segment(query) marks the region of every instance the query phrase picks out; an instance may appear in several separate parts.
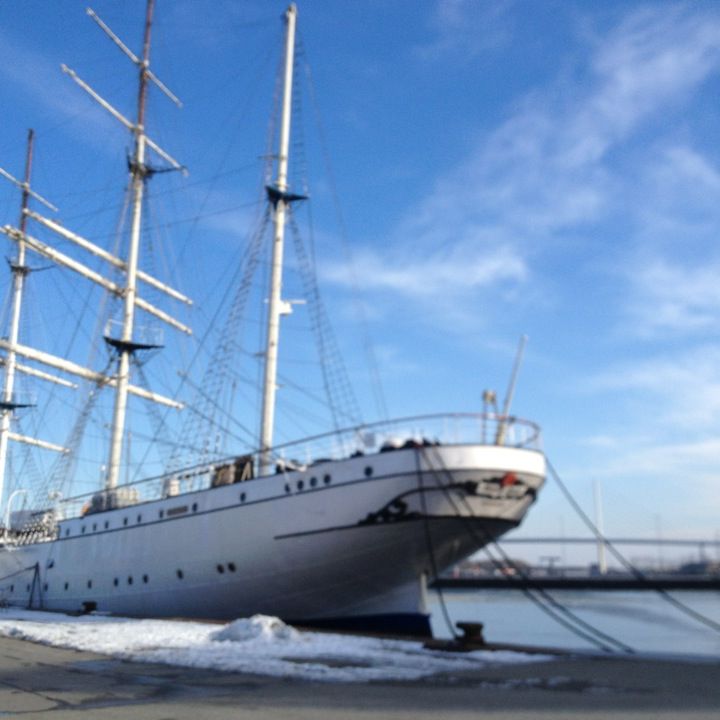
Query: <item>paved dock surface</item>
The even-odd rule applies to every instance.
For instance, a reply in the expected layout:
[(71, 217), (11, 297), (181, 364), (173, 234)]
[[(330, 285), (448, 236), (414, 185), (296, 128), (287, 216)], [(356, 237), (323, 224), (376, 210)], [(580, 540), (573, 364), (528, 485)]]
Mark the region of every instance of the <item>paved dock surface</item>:
[(695, 663), (632, 659), (575, 657), (511, 665), (489, 666), (483, 670), (410, 682), (349, 684), (306, 682), (161, 665), (126, 662), (90, 653), (54, 648), (13, 639), (0, 638), (0, 718), (31, 718), (112, 720), (130, 718), (137, 720), (280, 720), (343, 720), (347, 718), (447, 719), (474, 718), (603, 718), (720, 718), (720, 662)]

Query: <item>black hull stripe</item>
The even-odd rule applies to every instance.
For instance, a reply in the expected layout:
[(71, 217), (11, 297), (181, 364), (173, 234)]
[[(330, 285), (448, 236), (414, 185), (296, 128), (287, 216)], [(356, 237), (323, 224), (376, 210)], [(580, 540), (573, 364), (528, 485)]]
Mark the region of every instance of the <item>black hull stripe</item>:
[(430, 522), (451, 520), (465, 522), (495, 523), (501, 525), (507, 525), (507, 530), (520, 526), (520, 521), (513, 521), (501, 518), (472, 516), (446, 515), (437, 515), (427, 516), (422, 515), (402, 518), (389, 522), (381, 522), (369, 524), (359, 523), (350, 525), (331, 527), (273, 536), (275, 540), (281, 540), (357, 529), (377, 529), (385, 527), (419, 521)]

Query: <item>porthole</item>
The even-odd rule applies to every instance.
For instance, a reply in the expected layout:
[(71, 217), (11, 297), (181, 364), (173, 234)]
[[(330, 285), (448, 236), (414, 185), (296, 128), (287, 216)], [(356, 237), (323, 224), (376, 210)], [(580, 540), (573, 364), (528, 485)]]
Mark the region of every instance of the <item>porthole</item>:
[(311, 477), (309, 483), (311, 487), (315, 487), (317, 484), (317, 478), (315, 477)]
[(184, 575), (183, 571), (181, 569), (177, 569), (176, 572), (178, 579), (183, 579)]
[(64, 590), (66, 590), (66, 592), (69, 588), (69, 584), (70, 583), (66, 582), (64, 584)]
[(70, 530), (68, 527), (65, 531), (65, 535), (67, 538), (70, 534)]
[(331, 476), (328, 474), (326, 474), (323, 478), (323, 483), (327, 485), (331, 483)]
[(192, 506), (192, 511), (195, 512), (198, 510), (198, 505), (197, 503), (193, 503)]
[(48, 590), (48, 585), (46, 582), (43, 586), (43, 590), (46, 591)]
[(14, 584), (11, 584), (10, 589), (11, 594), (13, 591), (14, 593)]
[(236, 568), (235, 564), (233, 562), (229, 562), (227, 566), (229, 571), (231, 572), (235, 572)]
[(86, 526), (83, 525), (81, 528), (81, 534), (85, 534), (86, 530)]
[(224, 566), (222, 564), (218, 564), (216, 567), (218, 573), (223, 574), (225, 570)]
[(27, 584), (26, 586), (26, 590), (29, 591), (30, 591), (30, 586), (31, 588), (30, 584)]
[(149, 580), (149, 578), (147, 574), (144, 574), (143, 577), (143, 583), (147, 584)]
[(119, 580), (118, 578), (114, 578), (113, 584), (116, 588), (119, 584)]
[(94, 524), (93, 522), (92, 529), (94, 533), (97, 529), (97, 524), (95, 523)]
[(105, 521), (104, 525), (104, 529), (106, 529), (106, 531), (109, 527), (109, 521)]
[(123, 525), (126, 526), (128, 525), (128, 519), (126, 516), (123, 520)]
[(128, 585), (132, 585), (133, 583), (133, 578), (132, 576), (128, 576), (127, 583), (128, 581)]
[(241, 502), (245, 502), (246, 498), (246, 493), (244, 492), (243, 491), (240, 495), (240, 500)]
[(142, 515), (140, 514), (138, 514), (137, 519), (137, 523), (141, 523), (142, 521)]
[(366, 477), (371, 477), (373, 473), (373, 468), (370, 466), (366, 466), (364, 470), (364, 473)]
[(89, 580), (88, 579), (87, 584), (88, 589), (92, 588), (92, 580)]
[(286, 483), (284, 487), (286, 493), (290, 493), (291, 489), (290, 490), (290, 485)]
[(164, 516), (164, 510), (160, 510), (158, 514), (158, 516), (161, 520)]
[(302, 491), (304, 487), (304, 482), (301, 480), (300, 479), (297, 483), (297, 489), (300, 491)]

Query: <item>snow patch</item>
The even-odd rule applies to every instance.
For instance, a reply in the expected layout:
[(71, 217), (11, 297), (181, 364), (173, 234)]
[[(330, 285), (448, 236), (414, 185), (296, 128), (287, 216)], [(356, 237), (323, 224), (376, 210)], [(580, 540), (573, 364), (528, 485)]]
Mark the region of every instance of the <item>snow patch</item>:
[(226, 641), (241, 642), (256, 640), (264, 642), (300, 641), (300, 633), (290, 626), (286, 625), (283, 621), (276, 617), (257, 614), (249, 618), (241, 618), (232, 622), (210, 636), (211, 640), (222, 642)]
[(18, 638), (55, 646), (103, 654), (119, 659), (305, 680), (347, 682), (414, 680), (439, 674), (448, 675), (476, 670), (495, 664), (533, 662), (549, 658), (512, 652), (480, 651), (456, 654), (427, 649), (419, 642), (403, 641), (325, 633), (301, 632), (285, 624), (277, 618), (260, 615), (239, 619), (223, 627), (208, 623), (161, 620), (139, 620), (101, 615), (74, 616), (12, 608), (0, 611), (0, 636)]

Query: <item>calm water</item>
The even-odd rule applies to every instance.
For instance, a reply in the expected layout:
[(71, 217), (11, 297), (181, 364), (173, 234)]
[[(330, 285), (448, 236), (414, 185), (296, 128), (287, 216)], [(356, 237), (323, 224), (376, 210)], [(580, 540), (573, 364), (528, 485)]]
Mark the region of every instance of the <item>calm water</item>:
[[(654, 592), (613, 592), (551, 591), (550, 595), (593, 626), (638, 651), (677, 654), (698, 654), (720, 657), (720, 634), (681, 613)], [(557, 623), (518, 591), (452, 591), (444, 590), (443, 594), (452, 622), (466, 620), (484, 623), (485, 638), (492, 642), (505, 642), (566, 648), (589, 648), (594, 647)], [(720, 592), (675, 591), (670, 594), (693, 609), (720, 624)], [(430, 597), (433, 631), (437, 637), (449, 637), (450, 633), (441, 611), (438, 596), (432, 592)]]

